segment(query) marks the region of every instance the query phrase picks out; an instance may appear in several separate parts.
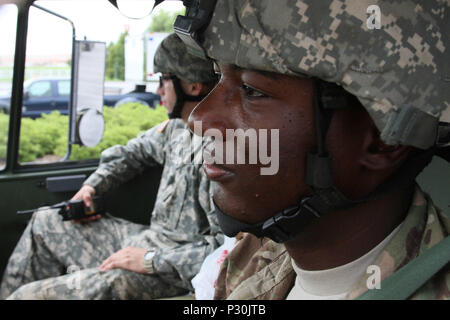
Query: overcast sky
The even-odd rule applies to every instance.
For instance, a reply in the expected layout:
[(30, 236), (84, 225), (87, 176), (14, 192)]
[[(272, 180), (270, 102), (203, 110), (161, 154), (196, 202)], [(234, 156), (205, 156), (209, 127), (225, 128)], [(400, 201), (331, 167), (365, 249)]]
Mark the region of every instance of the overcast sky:
[[(111, 42), (117, 40), (120, 34), (128, 27), (131, 33), (141, 33), (151, 24), (151, 16), (138, 20), (128, 19), (121, 14), (106, 0), (40, 0), (35, 3), (72, 20), (75, 25), (77, 40), (85, 37), (89, 40)], [(70, 24), (36, 8), (31, 8), (29, 22), (27, 54), (39, 55), (48, 54), (63, 54), (70, 53), (72, 30)], [(11, 53), (14, 43), (12, 29), (14, 25), (14, 10), (7, 10), (3, 8), (0, 12), (0, 39), (2, 43), (0, 47), (0, 54)], [(155, 9), (155, 13), (160, 10), (171, 11), (178, 11), (184, 8), (181, 1), (165, 1)], [(137, 0), (142, 3), (146, 0)]]

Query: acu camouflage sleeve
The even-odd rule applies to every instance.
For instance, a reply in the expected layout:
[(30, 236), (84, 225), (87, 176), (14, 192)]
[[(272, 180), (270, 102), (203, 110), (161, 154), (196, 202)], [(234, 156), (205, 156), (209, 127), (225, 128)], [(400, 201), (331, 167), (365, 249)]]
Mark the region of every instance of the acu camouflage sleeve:
[(203, 229), (197, 237), (195, 241), (182, 243), (177, 246), (169, 248), (157, 250), (153, 259), (154, 266), (156, 273), (162, 277), (165, 281), (177, 286), (188, 289), (192, 291), (194, 290), (191, 283), (192, 278), (199, 272), (202, 264), (206, 257), (210, 254), (224, 242), (224, 236), (218, 224), (212, 201), (213, 184), (208, 180), (202, 170), (200, 170), (199, 201), (200, 206), (206, 215), (204, 223)]
[[(170, 137), (171, 131), (171, 123), (166, 121), (141, 134), (136, 138), (130, 140), (126, 146), (117, 145), (104, 150), (101, 155), (99, 166), (97, 169), (84, 183), (90, 185), (95, 188), (97, 193), (103, 193), (131, 179), (144, 171), (144, 169), (150, 166), (163, 165), (165, 158), (165, 153), (164, 149), (166, 142)], [(167, 125), (167, 128), (163, 127)]]

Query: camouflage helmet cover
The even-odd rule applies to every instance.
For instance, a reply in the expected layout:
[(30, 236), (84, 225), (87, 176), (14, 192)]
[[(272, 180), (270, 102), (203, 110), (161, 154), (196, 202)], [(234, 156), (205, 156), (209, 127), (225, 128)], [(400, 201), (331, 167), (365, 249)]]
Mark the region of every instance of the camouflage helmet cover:
[(161, 42), (156, 51), (154, 59), (154, 71), (157, 72), (174, 74), (175, 75), (182, 80), (190, 83), (195, 82), (207, 82), (214, 81), (216, 78), (212, 62), (195, 56), (187, 52), (186, 47), (176, 34), (172, 33)]
[[(380, 131), (382, 139), (389, 144), (404, 144), (426, 149), (435, 143), (439, 119), (443, 120), (444, 114), (450, 113), (450, 59), (448, 55), (450, 22), (449, 12), (450, 0), (398, 0), (392, 1), (360, 0), (218, 0), (210, 23), (204, 34), (203, 47), (209, 57), (249, 69), (268, 71), (289, 75), (315, 77), (340, 84), (343, 88), (357, 97), (369, 113)], [(368, 29), (368, 6), (377, 4), (381, 14), (381, 29)]]

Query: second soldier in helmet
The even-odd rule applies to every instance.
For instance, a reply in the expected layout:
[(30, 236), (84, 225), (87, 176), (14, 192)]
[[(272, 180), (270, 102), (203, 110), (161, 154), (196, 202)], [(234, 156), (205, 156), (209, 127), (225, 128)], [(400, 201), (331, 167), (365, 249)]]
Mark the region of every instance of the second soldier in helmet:
[[(155, 67), (171, 79), (163, 80), (163, 87), (158, 90), (168, 111), (172, 111), (177, 100), (178, 115), (131, 140), (124, 146), (115, 146), (103, 151), (98, 169), (89, 177), (74, 198), (83, 200), (89, 207), (92, 195), (104, 193), (142, 173), (147, 167), (162, 166), (163, 170), (156, 200), (150, 219), (150, 226), (137, 224), (110, 216), (78, 224), (71, 221), (63, 222), (54, 210), (41, 211), (34, 214), (10, 259), (4, 275), (0, 293), (3, 298), (16, 299), (153, 299), (184, 294), (193, 289), (190, 281), (197, 273), (204, 258), (224, 241), (210, 204), (210, 184), (197, 164), (184, 161), (191, 156), (181, 147), (189, 133), (186, 122), (188, 115), (198, 102), (196, 97), (205, 95), (212, 87), (216, 79), (211, 63), (188, 54), (186, 48), (176, 35), (172, 34), (163, 40), (156, 54)], [(178, 83), (182, 89), (175, 91), (171, 82)], [(67, 267), (79, 272), (66, 274)], [(180, 91), (189, 98), (180, 100)]]

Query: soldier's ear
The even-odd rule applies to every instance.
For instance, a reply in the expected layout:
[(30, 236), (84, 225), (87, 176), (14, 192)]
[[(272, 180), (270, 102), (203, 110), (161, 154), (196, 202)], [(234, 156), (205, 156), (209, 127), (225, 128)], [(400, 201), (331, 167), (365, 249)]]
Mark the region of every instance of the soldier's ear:
[(397, 145), (391, 146), (384, 143), (380, 138), (378, 130), (374, 126), (367, 129), (364, 137), (360, 156), (359, 163), (368, 169), (376, 171), (381, 170), (387, 170), (395, 168), (401, 165), (407, 158), (411, 148), (407, 146)]
[(185, 93), (192, 96), (197, 96), (201, 94), (203, 89), (203, 84), (199, 82), (195, 82), (193, 83), (186, 83), (183, 89), (184, 89)]

